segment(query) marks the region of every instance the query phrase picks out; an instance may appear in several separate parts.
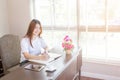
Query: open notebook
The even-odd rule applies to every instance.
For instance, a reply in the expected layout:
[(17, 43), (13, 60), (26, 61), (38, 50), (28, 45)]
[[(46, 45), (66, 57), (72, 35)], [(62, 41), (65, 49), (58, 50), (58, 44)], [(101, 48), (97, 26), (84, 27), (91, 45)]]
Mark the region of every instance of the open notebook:
[(62, 54), (50, 53), (47, 54), (51, 57), (46, 61), (43, 60), (39, 60), (29, 59), (30, 63), (31, 62), (42, 64), (46, 65), (50, 62), (55, 60), (62, 56)]

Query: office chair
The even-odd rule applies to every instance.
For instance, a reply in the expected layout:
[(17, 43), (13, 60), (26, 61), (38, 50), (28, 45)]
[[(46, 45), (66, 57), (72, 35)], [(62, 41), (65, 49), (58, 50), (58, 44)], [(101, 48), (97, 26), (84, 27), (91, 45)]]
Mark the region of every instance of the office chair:
[(0, 54), (3, 66), (4, 71), (4, 75), (5, 74), (9, 72), (12, 71), (18, 67), (20, 66), (18, 66), (20, 59), (20, 40), (18, 36), (17, 35), (7, 34), (8, 35), (4, 35), (4, 36), (0, 38)]

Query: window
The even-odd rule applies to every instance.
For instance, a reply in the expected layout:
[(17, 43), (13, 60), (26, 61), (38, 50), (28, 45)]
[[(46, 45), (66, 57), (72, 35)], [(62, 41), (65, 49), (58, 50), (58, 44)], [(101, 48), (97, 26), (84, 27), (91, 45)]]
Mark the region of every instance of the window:
[(99, 61), (104, 61), (105, 63), (109, 63), (109, 62), (113, 64), (114, 63), (118, 65), (119, 62), (120, 64), (120, 31), (120, 7), (119, 2), (120, 4), (120, 0), (33, 0), (34, 2), (34, 8), (35, 18), (39, 19), (41, 22), (44, 30), (43, 31), (43, 35), (47, 41), (49, 45), (56, 46), (56, 45), (60, 47), (63, 39), (65, 35), (70, 35), (70, 36), (73, 40), (75, 45), (77, 46), (78, 42), (81, 47), (82, 47), (83, 55), (84, 59), (85, 59), (89, 61), (93, 60), (98, 62)]
[(103, 62), (108, 63), (113, 64), (113, 63), (118, 65), (118, 64), (120, 60), (120, 49), (119, 51), (120, 43), (120, 24), (120, 5), (118, 4), (120, 1), (118, 0), (90, 0), (92, 1), (86, 0), (80, 0), (79, 6), (80, 4), (80, 9), (79, 9), (81, 13), (80, 14), (80, 30), (81, 32), (79, 37), (80, 37), (81, 44), (83, 51), (84, 54), (83, 55), (87, 60), (89, 59), (93, 59), (94, 61), (98, 60), (101, 61), (105, 61)]
[(35, 14), (35, 18), (39, 19), (41, 21), (43, 29), (44, 29), (43, 31), (43, 35), (47, 41), (46, 42), (53, 47), (54, 46), (59, 46), (59, 48), (62, 48), (62, 44), (63, 38), (67, 35), (68, 35), (72, 38), (74, 42), (73, 42), (76, 46), (77, 44), (77, 21), (76, 17), (77, 19), (76, 12), (76, 1), (74, 0), (34, 0), (34, 10), (33, 10)]

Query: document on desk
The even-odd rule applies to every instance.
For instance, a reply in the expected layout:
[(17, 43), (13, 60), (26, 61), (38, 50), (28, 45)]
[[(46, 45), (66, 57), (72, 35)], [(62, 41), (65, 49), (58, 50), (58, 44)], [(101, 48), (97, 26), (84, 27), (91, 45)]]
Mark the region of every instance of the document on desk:
[(52, 53), (51, 52), (49, 53), (48, 54), (50, 58), (47, 60), (39, 60), (29, 59), (30, 62), (38, 63), (41, 64), (46, 65), (51, 62), (57, 59), (62, 56), (62, 54)]

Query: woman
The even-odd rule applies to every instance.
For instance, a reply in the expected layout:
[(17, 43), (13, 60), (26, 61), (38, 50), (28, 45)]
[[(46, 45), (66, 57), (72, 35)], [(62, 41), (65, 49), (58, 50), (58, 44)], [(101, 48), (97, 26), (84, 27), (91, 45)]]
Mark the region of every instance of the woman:
[(47, 46), (45, 42), (44, 41), (40, 36), (42, 32), (42, 29), (40, 21), (36, 19), (34, 19), (30, 22), (28, 30), (25, 36), (22, 38), (21, 43), (21, 61), (19, 62), (23, 63), (27, 61), (25, 60), (31, 59), (35, 59), (46, 60), (50, 57), (46, 54), (47, 50)]

